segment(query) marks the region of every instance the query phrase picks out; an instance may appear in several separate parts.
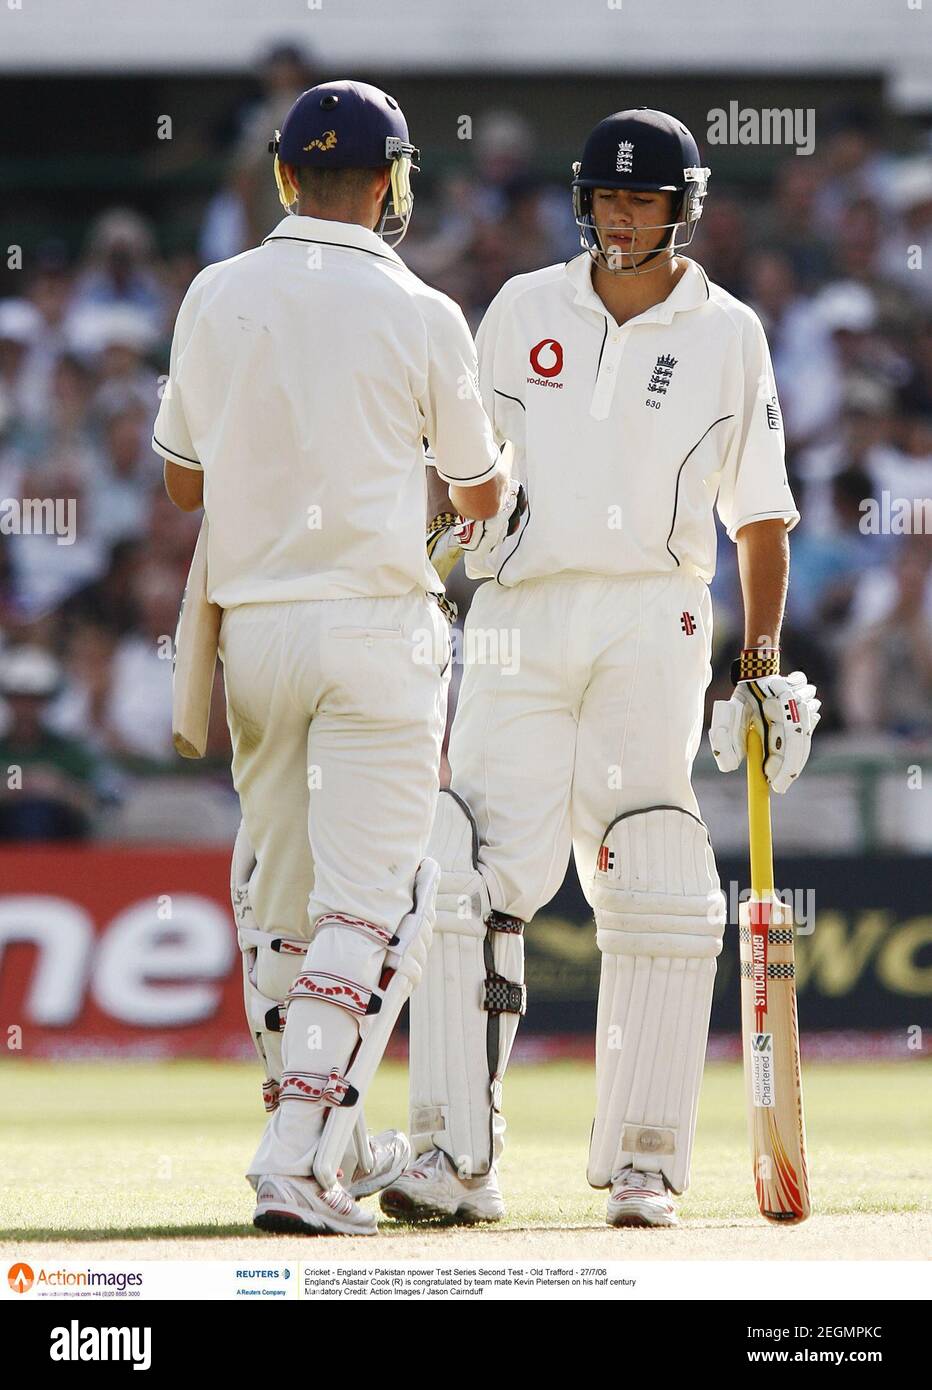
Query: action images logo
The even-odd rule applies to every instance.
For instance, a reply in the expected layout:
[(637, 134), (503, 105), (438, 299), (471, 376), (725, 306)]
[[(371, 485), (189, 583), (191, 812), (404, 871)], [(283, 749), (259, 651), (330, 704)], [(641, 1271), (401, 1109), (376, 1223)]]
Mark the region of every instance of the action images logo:
[(111, 1294), (115, 1291), (125, 1295), (130, 1290), (141, 1287), (143, 1283), (143, 1273), (121, 1270), (70, 1269), (62, 1267), (50, 1269), (40, 1266), (37, 1274), (26, 1262), (15, 1262), (8, 1270), (7, 1279), (10, 1289), (15, 1293), (22, 1295), (34, 1288), (39, 1295), (53, 1289), (59, 1291), (70, 1288), (106, 1291)]

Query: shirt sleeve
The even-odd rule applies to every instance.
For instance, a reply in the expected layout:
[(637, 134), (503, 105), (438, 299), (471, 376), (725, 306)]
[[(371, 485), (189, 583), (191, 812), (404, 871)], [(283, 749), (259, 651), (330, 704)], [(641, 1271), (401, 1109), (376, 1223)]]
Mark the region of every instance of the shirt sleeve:
[(464, 487), (479, 485), (492, 477), (498, 465), (499, 451), (494, 441), (491, 424), (480, 398), (476, 349), (463, 314), (451, 300), (431, 300), (428, 318), (429, 362), (427, 389), (421, 405), (433, 463), (440, 477), (449, 484)]
[(717, 506), (718, 513), (730, 539), (734, 542), (742, 526), (757, 520), (784, 519), (789, 530), (799, 521), (799, 514), (788, 482), (785, 460), (785, 436), (769, 349), (762, 325), (756, 315), (749, 313), (742, 327), (739, 369), (744, 377), (739, 388), (743, 402), (720, 478)]
[(157, 454), (181, 466), (196, 470), (203, 468), (192, 440), (185, 414), (184, 401), (185, 357), (196, 315), (191, 284), (177, 315), (171, 346), (169, 376), (164, 385), (160, 406), (153, 429), (152, 448)]

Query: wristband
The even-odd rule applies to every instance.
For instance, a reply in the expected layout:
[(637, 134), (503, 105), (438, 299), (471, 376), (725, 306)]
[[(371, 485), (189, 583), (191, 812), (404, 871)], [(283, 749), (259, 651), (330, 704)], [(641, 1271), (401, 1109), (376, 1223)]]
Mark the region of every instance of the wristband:
[(780, 649), (756, 648), (744, 648), (731, 664), (730, 672), (733, 686), (743, 681), (751, 680), (779, 674), (780, 662)]

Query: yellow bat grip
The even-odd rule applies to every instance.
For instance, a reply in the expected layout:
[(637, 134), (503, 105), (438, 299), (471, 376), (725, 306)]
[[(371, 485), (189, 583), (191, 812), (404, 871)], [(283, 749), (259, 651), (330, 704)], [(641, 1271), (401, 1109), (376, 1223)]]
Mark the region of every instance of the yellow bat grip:
[(774, 878), (769, 788), (763, 769), (763, 745), (757, 730), (752, 727), (749, 731), (747, 742), (747, 769), (749, 832), (752, 894), (758, 900), (773, 892)]

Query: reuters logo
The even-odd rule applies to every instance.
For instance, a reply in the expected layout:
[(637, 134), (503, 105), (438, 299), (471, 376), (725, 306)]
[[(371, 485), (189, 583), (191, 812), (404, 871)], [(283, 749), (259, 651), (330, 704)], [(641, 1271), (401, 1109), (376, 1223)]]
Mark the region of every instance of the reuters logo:
[(551, 378), (559, 375), (563, 368), (564, 358), (562, 345), (556, 340), (551, 338), (545, 338), (531, 349), (529, 358), (531, 366), (536, 374), (544, 378)]
[(13, 1293), (24, 1294), (30, 1290), (34, 1282), (34, 1272), (28, 1264), (22, 1263), (16, 1263), (9, 1268), (8, 1275), (8, 1284)]

